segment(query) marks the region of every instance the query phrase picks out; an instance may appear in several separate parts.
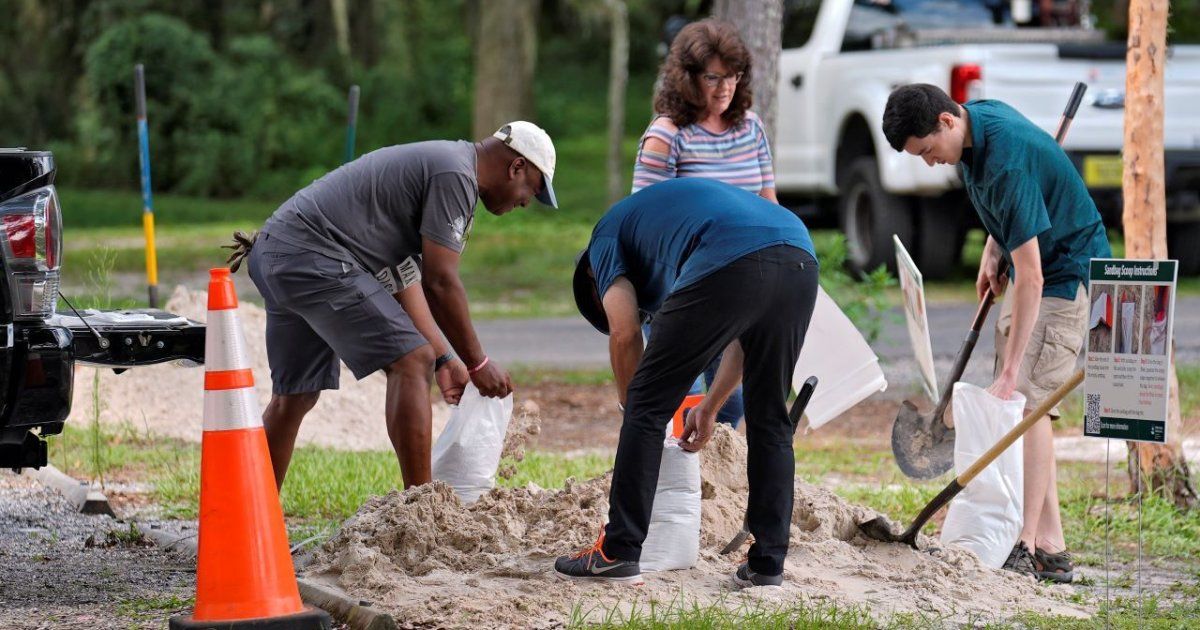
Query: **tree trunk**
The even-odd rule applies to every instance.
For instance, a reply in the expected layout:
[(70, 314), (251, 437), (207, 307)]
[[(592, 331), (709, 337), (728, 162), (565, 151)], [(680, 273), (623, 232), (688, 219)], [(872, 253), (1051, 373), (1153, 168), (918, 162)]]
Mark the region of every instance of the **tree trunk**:
[(350, 24), (347, 4), (347, 0), (330, 0), (330, 8), (333, 19), (333, 23), (335, 31), (335, 39), (337, 48), (343, 60), (349, 60), (351, 52), (350, 46), (349, 31)]
[(763, 121), (769, 144), (773, 147), (776, 116), (776, 96), (778, 80), (778, 61), (781, 50), (781, 40), (783, 9), (782, 0), (715, 0), (713, 8), (713, 16), (729, 21), (737, 27), (753, 58), (753, 92), (754, 110)]
[(609, 88), (608, 135), (609, 143), (607, 160), (608, 182), (608, 203), (613, 204), (626, 193), (622, 153), (622, 142), (624, 134), (626, 90), (628, 79), (629, 39), (628, 11), (624, 0), (607, 0), (607, 5), (610, 13), (611, 27)]
[[(1166, 57), (1166, 36), (1168, 0), (1132, 0), (1130, 4), (1124, 135), (1124, 161), (1123, 184), (1126, 257), (1132, 259), (1167, 259), (1163, 139), (1163, 74)], [(1138, 492), (1145, 488), (1163, 493), (1181, 507), (1193, 507), (1198, 500), (1183, 453), (1181, 439), (1182, 427), (1177, 379), (1172, 348), (1172, 363), (1169, 369), (1170, 395), (1166, 444), (1129, 442), (1128, 467), (1133, 491)]]
[(478, 28), (475, 44), (473, 137), (477, 139), (489, 135), (505, 123), (515, 120), (532, 120), (535, 116), (533, 81), (536, 64), (537, 22), (540, 0), (486, 0), (478, 4)]

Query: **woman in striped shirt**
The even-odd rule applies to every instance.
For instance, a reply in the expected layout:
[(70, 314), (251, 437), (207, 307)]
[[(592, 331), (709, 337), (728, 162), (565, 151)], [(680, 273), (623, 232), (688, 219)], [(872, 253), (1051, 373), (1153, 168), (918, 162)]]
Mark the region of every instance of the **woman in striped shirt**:
[(732, 24), (715, 19), (707, 19), (685, 26), (675, 39), (661, 72), (662, 80), (654, 101), (656, 115), (643, 136), (634, 169), (633, 192), (662, 180), (678, 177), (706, 177), (719, 180), (776, 201), (771, 154), (760, 119), (751, 110), (751, 56)]
[[(706, 177), (725, 182), (777, 202), (770, 151), (760, 119), (751, 110), (751, 54), (731, 23), (715, 19), (706, 19), (684, 27), (676, 37), (661, 71), (661, 82), (654, 100), (655, 117), (643, 136), (634, 169), (633, 192), (664, 180), (679, 177)], [(740, 385), (731, 394), (718, 413), (716, 420), (736, 428), (745, 413)], [(703, 386), (711, 387), (721, 360), (720, 356), (703, 372)], [(699, 378), (691, 393), (702, 391)], [(741, 348), (735, 343), (729, 351), (739, 353)]]

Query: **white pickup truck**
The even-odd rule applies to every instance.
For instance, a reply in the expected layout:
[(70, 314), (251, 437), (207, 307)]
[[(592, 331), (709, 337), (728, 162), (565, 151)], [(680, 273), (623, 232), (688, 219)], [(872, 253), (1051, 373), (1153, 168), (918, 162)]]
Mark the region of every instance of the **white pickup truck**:
[[(959, 262), (966, 230), (978, 222), (964, 195), (955, 166), (927, 167), (920, 159), (894, 151), (884, 139), (880, 123), (887, 98), (893, 87), (917, 81), (941, 86), (957, 101), (986, 97), (1005, 101), (1052, 134), (1075, 81), (1084, 81), (1089, 88), (1064, 147), (1078, 166), (1109, 227), (1120, 227), (1125, 59), (1125, 44), (1105, 41), (1102, 33), (1085, 27), (1016, 27), (1012, 15), (1027, 19), (1028, 1), (988, 0), (785, 0), (782, 53), (779, 62), (778, 113), (774, 155), (778, 190), (782, 198), (816, 198), (818, 213), (836, 214), (847, 239), (851, 265), (860, 271), (895, 262), (891, 234), (901, 236), (927, 277), (944, 277)], [(1169, 249), (1185, 273), (1200, 273), (1200, 50), (1200, 46), (1180, 44), (1169, 49), (1165, 75), (1165, 151)]]

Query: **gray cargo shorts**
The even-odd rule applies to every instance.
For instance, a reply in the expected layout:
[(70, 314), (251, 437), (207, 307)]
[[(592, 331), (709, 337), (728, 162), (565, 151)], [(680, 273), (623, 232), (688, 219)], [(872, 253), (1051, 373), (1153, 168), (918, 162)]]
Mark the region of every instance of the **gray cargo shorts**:
[(266, 341), (273, 393), (279, 395), (306, 393), (339, 388), (339, 361), (344, 362), (359, 380), (389, 365), (410, 352), (428, 343), (396, 300), (373, 276), (354, 265), (303, 249), (264, 234), (259, 236), (248, 258), (248, 273), (264, 299), (267, 314)]

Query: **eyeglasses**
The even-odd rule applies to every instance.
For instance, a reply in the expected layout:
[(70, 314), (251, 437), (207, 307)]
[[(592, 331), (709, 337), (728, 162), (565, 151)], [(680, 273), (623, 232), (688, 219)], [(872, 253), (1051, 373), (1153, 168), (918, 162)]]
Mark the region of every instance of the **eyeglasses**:
[(737, 72), (735, 73), (723, 76), (711, 73), (705, 73), (700, 76), (705, 85), (710, 88), (716, 88), (720, 83), (727, 82), (735, 85), (740, 82), (745, 73)]

